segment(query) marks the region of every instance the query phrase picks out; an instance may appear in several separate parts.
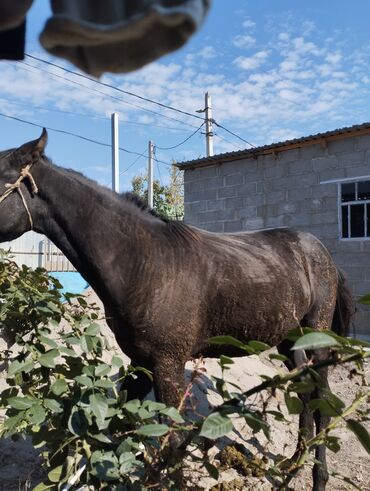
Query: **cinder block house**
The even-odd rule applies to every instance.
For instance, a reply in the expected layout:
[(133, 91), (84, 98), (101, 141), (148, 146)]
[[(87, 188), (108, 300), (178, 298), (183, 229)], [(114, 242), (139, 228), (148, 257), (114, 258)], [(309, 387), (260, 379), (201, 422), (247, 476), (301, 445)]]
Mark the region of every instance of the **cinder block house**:
[[(264, 228), (288, 226), (313, 233), (326, 245), (338, 266), (347, 274), (356, 297), (370, 292), (370, 123), (363, 124), (260, 147), (217, 155), (180, 163), (178, 167), (184, 171), (185, 220), (189, 223), (212, 232), (232, 232)], [(354, 324), (355, 334), (361, 337), (370, 338), (370, 309), (360, 306)]]

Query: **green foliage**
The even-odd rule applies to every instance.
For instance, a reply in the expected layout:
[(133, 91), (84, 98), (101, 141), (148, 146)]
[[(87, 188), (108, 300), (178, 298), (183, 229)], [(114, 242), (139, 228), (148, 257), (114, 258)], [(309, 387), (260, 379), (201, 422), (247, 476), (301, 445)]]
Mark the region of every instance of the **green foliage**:
[[(302, 404), (299, 395), (314, 393), (322, 384), (319, 369), (324, 366), (351, 363), (351, 373), (362, 374), (363, 362), (370, 352), (366, 343), (307, 328), (294, 330), (288, 336), (295, 344), (295, 349), (325, 347), (333, 354), (328, 360), (315, 364), (308, 363), (288, 373), (279, 371), (274, 377), (264, 376), (261, 383), (245, 392), (227, 382), (227, 374), (234, 360), (221, 355), (219, 363), (223, 376), (214, 378), (214, 384), (223, 400), (206, 418), (190, 419), (178, 409), (153, 401), (128, 400), (124, 390), (120, 390), (121, 384), (127, 377), (135, 377), (135, 368), (123, 366), (121, 358), (111, 351), (100, 331), (99, 312), (95, 306), (89, 306), (83, 296), (67, 294), (64, 302), (59, 283), (40, 269), (20, 268), (5, 256), (0, 256), (0, 322), (7, 339), (15, 338), (19, 351), (1, 353), (8, 364), (8, 388), (0, 395), (0, 405), (5, 411), (6, 418), (0, 425), (0, 437), (29, 436), (44, 458), (46, 478), (34, 490), (60, 489), (63, 484), (74, 482), (69, 489), (76, 490), (85, 485), (97, 490), (116, 490), (179, 489), (177, 469), (190, 460), (200, 461), (213, 478), (219, 476), (218, 464), (210, 460), (204, 448), (204, 441), (214, 441), (233, 431), (235, 417), (242, 418), (255, 434), (262, 433), (270, 440), (272, 419), (288, 424), (287, 415), (302, 412)], [(363, 423), (367, 418), (367, 412), (362, 409), (369, 392), (361, 391), (348, 406), (336, 395), (326, 388), (323, 397), (310, 400), (311, 409), (333, 417), (328, 427), (302, 445), (302, 452), (291, 459), (284, 457), (276, 461), (263, 462), (258, 469), (258, 476), (268, 476), (277, 488), (286, 486), (299, 469), (310, 460), (317, 445), (323, 443), (333, 452), (340, 450), (340, 439), (332, 432), (344, 421), (370, 454), (370, 437)], [(260, 353), (268, 349), (267, 345), (258, 341), (243, 343), (229, 335), (210, 339), (211, 343), (236, 347), (247, 355)], [(278, 404), (271, 408), (269, 403), (274, 401), (278, 390), (284, 394), (285, 408)], [(260, 409), (254, 405), (255, 396), (263, 394), (265, 402)], [(281, 355), (269, 354), (271, 360), (285, 361)], [(263, 460), (256, 456), (257, 463)]]
[[(184, 216), (183, 180), (183, 173), (180, 171), (173, 165), (170, 174), (170, 181), (168, 185), (164, 185), (159, 181), (155, 179), (153, 182), (153, 209), (166, 218), (173, 219), (182, 220)], [(132, 186), (132, 191), (139, 196), (147, 203), (148, 198), (148, 193), (147, 189), (148, 185), (148, 175), (138, 175), (133, 178), (131, 182)]]

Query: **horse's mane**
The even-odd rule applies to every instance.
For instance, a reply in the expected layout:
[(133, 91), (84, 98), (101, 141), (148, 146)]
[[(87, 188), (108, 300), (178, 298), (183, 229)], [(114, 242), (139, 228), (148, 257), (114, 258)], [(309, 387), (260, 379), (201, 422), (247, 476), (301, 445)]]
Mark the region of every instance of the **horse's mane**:
[(195, 230), (187, 225), (182, 221), (174, 219), (171, 219), (153, 209), (147, 205), (143, 198), (136, 194), (132, 192), (121, 193), (120, 197), (126, 201), (135, 205), (142, 211), (147, 213), (152, 216), (156, 217), (166, 224), (166, 228), (169, 235), (176, 239), (190, 241), (199, 240), (199, 236)]
[[(190, 243), (199, 242), (200, 237), (196, 230), (186, 224), (182, 221), (174, 219), (170, 219), (147, 205), (143, 198), (132, 192), (127, 192), (117, 195), (110, 190), (100, 185), (95, 181), (85, 176), (81, 173), (72, 169), (59, 168), (63, 171), (66, 172), (70, 175), (72, 174), (77, 180), (82, 181), (97, 189), (103, 190), (107, 196), (109, 195), (114, 196), (119, 199), (122, 203), (128, 203), (137, 207), (140, 211), (158, 219), (162, 221), (166, 226), (165, 228), (166, 234), (170, 239), (181, 240)], [(46, 160), (53, 165), (52, 161), (47, 158)]]

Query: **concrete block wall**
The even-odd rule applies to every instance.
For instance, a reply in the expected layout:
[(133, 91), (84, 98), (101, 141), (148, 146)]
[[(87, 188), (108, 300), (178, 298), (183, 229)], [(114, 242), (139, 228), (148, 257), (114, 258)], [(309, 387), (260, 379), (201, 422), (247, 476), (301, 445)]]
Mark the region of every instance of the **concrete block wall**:
[[(188, 223), (212, 232), (233, 232), (265, 228), (287, 226), (311, 232), (323, 241), (331, 253), (337, 265), (346, 272), (354, 292), (357, 297), (370, 292), (370, 240), (340, 240), (338, 220), (338, 187), (337, 183), (321, 184), (323, 181), (358, 177), (370, 175), (370, 135), (366, 135), (341, 139), (329, 142), (325, 148), (318, 144), (296, 149), (282, 151), (274, 156), (268, 155), (218, 164), (207, 167), (185, 170), (184, 177), (185, 203), (185, 219)], [(355, 323), (359, 335), (370, 334), (370, 310), (360, 306)]]

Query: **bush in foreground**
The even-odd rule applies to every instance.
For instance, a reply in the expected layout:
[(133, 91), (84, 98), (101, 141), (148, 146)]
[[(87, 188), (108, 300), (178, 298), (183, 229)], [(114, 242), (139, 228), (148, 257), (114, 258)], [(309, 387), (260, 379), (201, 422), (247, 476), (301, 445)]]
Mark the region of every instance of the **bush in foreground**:
[[(36, 486), (35, 491), (58, 489), (130, 490), (179, 489), (182, 474), (178, 471), (193, 460), (202, 464), (212, 477), (219, 478), (219, 464), (208, 458), (209, 443), (232, 432), (234, 416), (243, 418), (255, 433), (262, 432), (270, 439), (270, 418), (287, 423), (285, 414), (299, 414), (303, 408), (298, 394), (312, 392), (321, 383), (317, 370), (321, 365), (349, 365), (349, 375), (362, 375), (364, 361), (370, 354), (368, 346), (354, 339), (342, 338), (330, 332), (316, 332), (308, 328), (292, 331), (288, 337), (295, 342), (294, 349), (329, 348), (333, 356), (317, 365), (308, 364), (288, 373), (264, 378), (261, 384), (245, 392), (226, 383), (227, 373), (234, 360), (224, 356), (219, 359), (223, 377), (214, 378), (214, 385), (224, 401), (205, 418), (189, 419), (181, 410), (185, 403), (185, 394), (180, 408), (171, 408), (153, 401), (128, 400), (125, 392), (119, 389), (125, 377), (135, 377), (135, 368), (123, 366), (122, 359), (110, 351), (100, 331), (98, 310), (79, 295), (62, 296), (59, 282), (40, 269), (20, 268), (3, 253), (0, 259), (0, 325), (8, 340), (14, 338), (19, 348), (16, 353), (9, 351), (1, 354), (8, 364), (8, 389), (1, 394), (0, 404), (5, 410), (5, 419), (0, 428), (0, 436), (16, 438), (29, 436), (44, 458), (45, 480)], [(250, 464), (254, 470), (253, 475), (269, 477), (276, 486), (288, 488), (289, 482), (304, 465), (312, 464), (314, 449), (322, 442), (334, 453), (340, 449), (341, 441), (332, 432), (344, 421), (370, 454), (370, 437), (363, 423), (368, 417), (366, 402), (369, 394), (365, 384), (349, 406), (329, 390), (325, 399), (311, 401), (311, 408), (333, 416), (330, 425), (318, 435), (304, 442), (301, 450), (293, 459), (283, 455), (271, 462), (256, 456)], [(248, 354), (258, 354), (270, 347), (254, 340), (245, 345), (230, 336), (212, 338), (212, 343), (236, 345)], [(286, 408), (270, 408), (278, 390), (283, 391)], [(250, 402), (252, 397), (262, 393), (267, 395), (262, 408), (257, 408)], [(283, 360), (282, 355), (269, 354), (271, 360)]]

